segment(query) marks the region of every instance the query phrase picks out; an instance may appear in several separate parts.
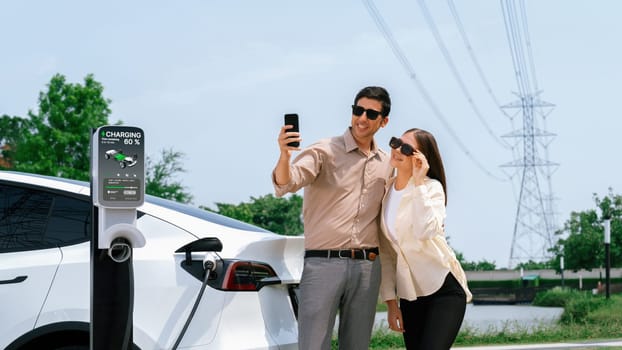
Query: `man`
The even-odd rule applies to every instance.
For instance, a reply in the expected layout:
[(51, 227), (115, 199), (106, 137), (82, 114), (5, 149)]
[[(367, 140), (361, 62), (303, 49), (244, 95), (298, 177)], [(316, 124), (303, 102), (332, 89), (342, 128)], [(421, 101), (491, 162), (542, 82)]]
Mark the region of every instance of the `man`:
[(295, 192), (304, 187), (303, 214), (305, 233), (305, 258), (300, 287), (300, 295), (298, 315), (300, 349), (329, 349), (337, 311), (340, 319), (338, 335), (339, 349), (368, 349), (375, 313), (380, 281), (380, 269), (378, 255), (379, 215), (386, 182), (391, 174), (388, 154), (378, 148), (373, 135), (388, 124), (391, 105), (389, 94), (383, 87), (364, 87), (356, 96), (352, 108), (351, 125), (343, 135), (321, 140), (305, 149), (290, 163), (291, 153), (301, 149), (286, 145), (291, 142), (301, 141), (300, 133), (288, 131), (292, 126), (283, 126), (278, 137), (280, 156), (272, 175), (276, 195), (281, 196), (289, 192)]

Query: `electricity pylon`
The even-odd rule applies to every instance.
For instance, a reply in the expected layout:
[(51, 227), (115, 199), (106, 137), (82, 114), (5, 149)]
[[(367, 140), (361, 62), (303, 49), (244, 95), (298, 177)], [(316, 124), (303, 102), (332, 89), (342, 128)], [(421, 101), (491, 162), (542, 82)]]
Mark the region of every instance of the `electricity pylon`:
[[(539, 262), (550, 258), (549, 248), (553, 247), (553, 235), (557, 227), (553, 203), (554, 199), (551, 182), (551, 176), (559, 164), (548, 161), (548, 147), (555, 135), (547, 131), (544, 125), (546, 117), (554, 105), (548, 102), (542, 101), (537, 94), (520, 95), (519, 100), (502, 107), (519, 109), (522, 116), (522, 127), (502, 136), (514, 139), (513, 145), (514, 151), (514, 161), (502, 165), (503, 168), (514, 168), (510, 175), (513, 181), (517, 181), (520, 186), (509, 262), (509, 269), (518, 263), (530, 261)], [(545, 109), (550, 109), (544, 114)]]

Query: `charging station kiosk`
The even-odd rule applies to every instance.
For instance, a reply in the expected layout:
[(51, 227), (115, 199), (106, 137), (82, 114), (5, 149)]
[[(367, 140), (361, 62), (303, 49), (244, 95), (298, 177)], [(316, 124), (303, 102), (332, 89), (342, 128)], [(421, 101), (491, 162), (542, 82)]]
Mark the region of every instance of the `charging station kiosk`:
[(133, 249), (143, 247), (146, 243), (144, 236), (136, 227), (137, 209), (144, 203), (145, 185), (145, 169), (144, 132), (140, 128), (128, 126), (101, 126), (93, 132), (91, 142), (91, 194), (93, 205), (92, 218), (91, 263), (91, 299), (90, 350), (116, 349), (123, 350), (133, 348), (133, 300), (134, 296), (132, 258)]

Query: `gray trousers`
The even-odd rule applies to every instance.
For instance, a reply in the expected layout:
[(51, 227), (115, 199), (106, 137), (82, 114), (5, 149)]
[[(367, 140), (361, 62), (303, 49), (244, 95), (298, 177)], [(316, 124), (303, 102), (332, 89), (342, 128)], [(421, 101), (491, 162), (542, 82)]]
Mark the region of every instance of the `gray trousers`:
[(374, 322), (380, 282), (380, 261), (359, 260), (335, 258), (305, 258), (299, 293), (298, 325), (299, 343), (299, 350), (331, 350), (331, 339), (337, 313), (339, 309), (339, 326), (338, 333), (339, 349), (348, 350), (365, 350), (369, 348), (369, 343)]

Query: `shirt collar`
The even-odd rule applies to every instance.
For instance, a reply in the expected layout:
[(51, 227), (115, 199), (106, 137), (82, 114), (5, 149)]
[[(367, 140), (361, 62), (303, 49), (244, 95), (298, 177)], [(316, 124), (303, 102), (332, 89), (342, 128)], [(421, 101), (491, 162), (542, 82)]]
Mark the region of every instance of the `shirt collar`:
[[(350, 152), (359, 148), (351, 132), (351, 127), (348, 127), (345, 132), (343, 136), (344, 136), (345, 148), (346, 152)], [(373, 140), (372, 138), (371, 148), (370, 152), (372, 156), (378, 156), (378, 149), (374, 138)]]

